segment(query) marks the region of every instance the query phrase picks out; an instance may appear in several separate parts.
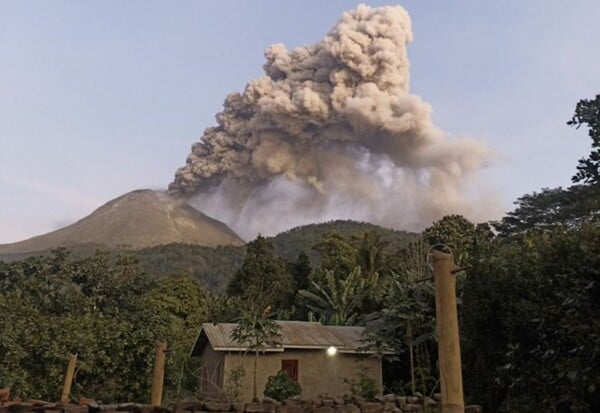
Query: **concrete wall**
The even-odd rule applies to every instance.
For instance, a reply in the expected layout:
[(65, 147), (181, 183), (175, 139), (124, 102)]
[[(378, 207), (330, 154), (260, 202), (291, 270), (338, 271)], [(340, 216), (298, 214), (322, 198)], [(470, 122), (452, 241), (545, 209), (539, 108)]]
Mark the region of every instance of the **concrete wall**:
[[(302, 398), (316, 398), (320, 396), (337, 397), (350, 393), (349, 385), (344, 383), (344, 379), (355, 379), (360, 365), (367, 367), (369, 376), (382, 387), (382, 379), (381, 362), (379, 358), (353, 354), (345, 354), (339, 353), (334, 356), (327, 356), (325, 349), (311, 350), (293, 350), (287, 349), (283, 352), (269, 352), (259, 356), (257, 372), (257, 397), (262, 400), (264, 390), (268, 377), (277, 374), (281, 369), (281, 360), (298, 360), (298, 381), (302, 388)], [(226, 353), (225, 358), (225, 379), (229, 370), (241, 364), (246, 372), (245, 380), (242, 391), (242, 401), (251, 401), (253, 396), (253, 373), (254, 355), (250, 353), (246, 355), (235, 353)]]

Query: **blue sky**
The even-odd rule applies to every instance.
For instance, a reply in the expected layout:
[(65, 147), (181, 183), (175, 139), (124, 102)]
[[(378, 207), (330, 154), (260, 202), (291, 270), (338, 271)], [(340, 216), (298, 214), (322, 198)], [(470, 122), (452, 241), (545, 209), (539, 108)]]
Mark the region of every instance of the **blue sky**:
[[(0, 1), (0, 243), (16, 241), (61, 227), (86, 215), (106, 201), (136, 188), (165, 188), (171, 180), (176, 169), (184, 163), (191, 144), (211, 125), (227, 93), (243, 90), (246, 82), (262, 74), (263, 52), (269, 44), (280, 42), (291, 48), (319, 41), (343, 13), (359, 3), (347, 1), (45, 1)], [(486, 141), (498, 154), (498, 161), (477, 178), (494, 186), (505, 211), (518, 196), (544, 187), (568, 185), (578, 159), (589, 152), (590, 143), (585, 131), (566, 127), (577, 101), (600, 93), (600, 55), (597, 51), (597, 23), (600, 16), (600, 1), (575, 1), (429, 2), (415, 0), (401, 2), (413, 19), (414, 42), (409, 46), (412, 91), (432, 104), (436, 124), (453, 135), (474, 137)], [(374, 0), (370, 6), (390, 4)]]

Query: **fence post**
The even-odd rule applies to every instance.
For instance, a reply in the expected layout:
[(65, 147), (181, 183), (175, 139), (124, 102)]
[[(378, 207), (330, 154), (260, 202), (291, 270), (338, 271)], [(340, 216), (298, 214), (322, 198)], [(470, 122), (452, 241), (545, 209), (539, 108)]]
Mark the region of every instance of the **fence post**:
[(152, 383), (151, 398), (151, 406), (160, 406), (162, 402), (162, 398), (164, 379), (164, 375), (165, 359), (166, 355), (167, 347), (166, 343), (161, 342), (157, 342), (155, 346), (155, 359)]
[(77, 360), (77, 354), (71, 354), (70, 357), (64, 380), (63, 391), (62, 390), (61, 401), (63, 403), (68, 403), (69, 401), (72, 383), (75, 369)]

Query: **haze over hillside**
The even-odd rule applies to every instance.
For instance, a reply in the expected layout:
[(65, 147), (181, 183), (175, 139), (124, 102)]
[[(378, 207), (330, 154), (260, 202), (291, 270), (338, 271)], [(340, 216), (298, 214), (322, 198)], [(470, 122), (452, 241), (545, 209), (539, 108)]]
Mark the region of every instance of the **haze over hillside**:
[(181, 243), (212, 247), (223, 245), (243, 245), (243, 240), (223, 223), (211, 218), (191, 207), (182, 200), (178, 200), (164, 192), (148, 190), (135, 190), (110, 201), (96, 210), (90, 215), (67, 227), (39, 236), (15, 243), (0, 245), (0, 255), (30, 253), (59, 247), (76, 248), (89, 247), (138, 249), (172, 243)]

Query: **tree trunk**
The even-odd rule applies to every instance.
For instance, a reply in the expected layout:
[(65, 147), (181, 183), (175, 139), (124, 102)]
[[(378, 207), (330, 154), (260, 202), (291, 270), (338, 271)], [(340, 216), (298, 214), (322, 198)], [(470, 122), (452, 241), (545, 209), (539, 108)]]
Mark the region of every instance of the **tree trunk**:
[(255, 403), (259, 401), (257, 397), (257, 367), (259, 354), (258, 356), (258, 349), (255, 353), (254, 367), (253, 378), (253, 402), (255, 402)]

